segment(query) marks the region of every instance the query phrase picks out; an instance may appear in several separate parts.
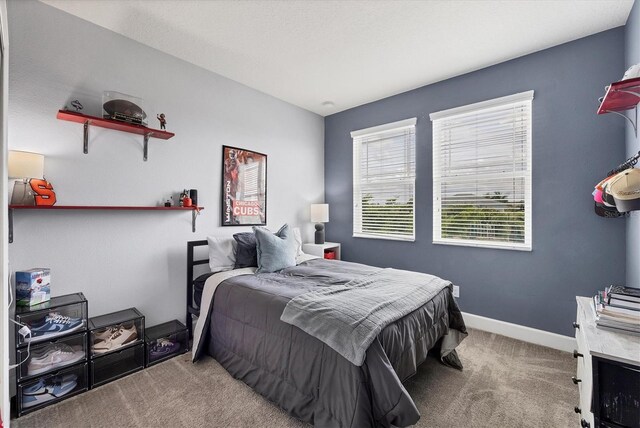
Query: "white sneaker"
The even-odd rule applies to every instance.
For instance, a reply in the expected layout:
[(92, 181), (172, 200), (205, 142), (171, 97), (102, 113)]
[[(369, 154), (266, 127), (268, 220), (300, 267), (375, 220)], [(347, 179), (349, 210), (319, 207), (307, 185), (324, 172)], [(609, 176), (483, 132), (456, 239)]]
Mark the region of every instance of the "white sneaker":
[(28, 376), (36, 375), (58, 367), (65, 366), (79, 361), (85, 357), (85, 353), (80, 346), (74, 347), (64, 344), (54, 344), (47, 348), (44, 353), (32, 356), (28, 364)]
[(111, 326), (106, 328), (102, 330), (98, 330), (93, 332), (93, 339), (94, 343), (99, 341), (108, 339), (111, 335), (117, 331), (118, 331), (121, 326), (117, 325), (115, 326)]
[(122, 326), (110, 336), (104, 340), (99, 341), (93, 344), (93, 353), (105, 353), (121, 347), (136, 340), (137, 338), (137, 330), (135, 324), (132, 324), (128, 327)]

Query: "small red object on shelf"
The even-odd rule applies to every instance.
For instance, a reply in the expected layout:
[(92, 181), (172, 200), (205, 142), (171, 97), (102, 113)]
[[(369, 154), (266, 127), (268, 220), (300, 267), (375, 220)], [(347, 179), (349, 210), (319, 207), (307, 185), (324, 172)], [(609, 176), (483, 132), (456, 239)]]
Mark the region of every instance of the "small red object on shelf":
[(324, 258), (326, 259), (335, 260), (336, 258), (336, 254), (334, 250), (325, 250), (324, 253)]
[(603, 114), (611, 112), (616, 112), (625, 111), (634, 108), (640, 101), (640, 78), (634, 78), (618, 82), (614, 82), (609, 86), (603, 99), (596, 114)]
[(33, 178), (28, 181), (34, 194), (35, 202), (35, 206), (53, 206), (56, 202), (56, 195), (51, 184), (47, 180), (41, 179)]

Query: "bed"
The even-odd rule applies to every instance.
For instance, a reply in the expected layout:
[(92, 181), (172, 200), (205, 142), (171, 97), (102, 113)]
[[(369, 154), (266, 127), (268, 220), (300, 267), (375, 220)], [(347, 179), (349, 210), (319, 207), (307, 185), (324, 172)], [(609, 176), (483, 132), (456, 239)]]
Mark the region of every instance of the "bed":
[[(320, 427), (402, 427), (414, 424), (422, 417), (402, 383), (415, 374), (419, 365), (426, 360), (429, 351), (439, 353), (444, 364), (463, 369), (454, 348), (467, 336), (464, 321), (452, 294), (452, 286), (445, 287), (418, 308), (382, 328), (368, 347), (362, 365), (357, 365), (317, 338), (297, 327), (281, 320), (288, 303), (318, 290), (339, 287), (358, 279), (377, 274), (382, 269), (361, 264), (307, 257), (300, 258), (298, 265), (277, 272), (255, 274), (251, 267), (201, 276), (194, 282), (194, 268), (208, 263), (207, 258), (197, 258), (194, 254), (198, 247), (207, 245), (207, 240), (188, 242), (187, 291), (187, 322), (190, 333), (194, 333), (193, 352), (194, 362), (206, 355), (212, 356), (232, 375), (295, 417)], [(198, 323), (193, 327), (192, 316), (198, 317)]]

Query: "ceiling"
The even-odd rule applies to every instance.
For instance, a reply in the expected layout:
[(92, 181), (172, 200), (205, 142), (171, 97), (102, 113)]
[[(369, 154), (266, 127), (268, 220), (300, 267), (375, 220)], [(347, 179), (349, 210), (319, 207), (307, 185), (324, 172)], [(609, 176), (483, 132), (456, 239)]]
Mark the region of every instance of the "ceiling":
[(625, 24), (634, 0), (509, 0), (354, 1), (249, 0), (245, 1), (165, 0), (40, 0), (45, 3), (120, 34), (293, 104), (324, 116), (560, 44)]

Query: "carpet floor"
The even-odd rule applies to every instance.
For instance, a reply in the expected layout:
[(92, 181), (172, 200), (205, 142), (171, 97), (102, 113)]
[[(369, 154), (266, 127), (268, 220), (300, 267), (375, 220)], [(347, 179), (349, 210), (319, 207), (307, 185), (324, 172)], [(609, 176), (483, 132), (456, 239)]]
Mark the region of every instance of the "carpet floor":
[[(429, 358), (405, 385), (423, 415), (416, 427), (576, 427), (579, 419), (572, 409), (578, 402), (578, 393), (570, 378), (575, 372), (575, 361), (570, 354), (473, 329), (458, 349), (465, 368), (462, 372), (443, 366), (436, 358)], [(234, 379), (211, 357), (192, 365), (186, 354), (12, 421), (12, 425), (19, 428), (36, 427), (213, 427), (308, 427), (254, 392), (243, 383)]]

